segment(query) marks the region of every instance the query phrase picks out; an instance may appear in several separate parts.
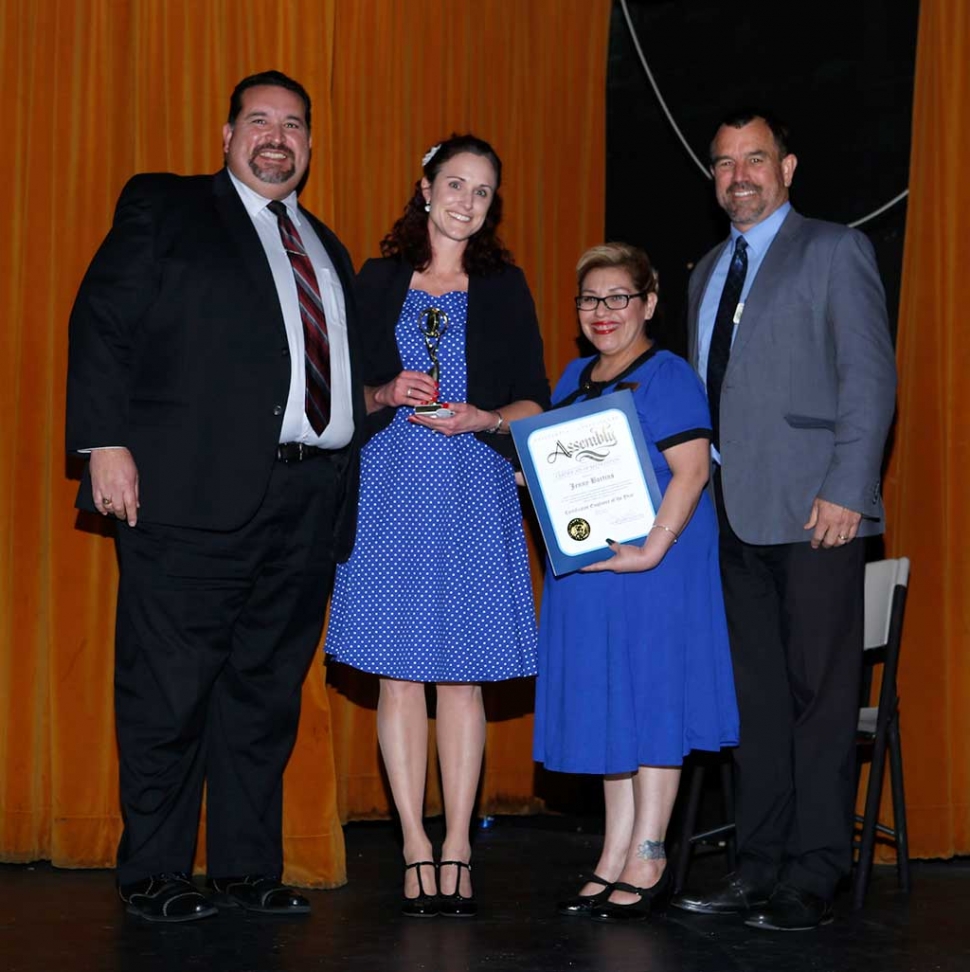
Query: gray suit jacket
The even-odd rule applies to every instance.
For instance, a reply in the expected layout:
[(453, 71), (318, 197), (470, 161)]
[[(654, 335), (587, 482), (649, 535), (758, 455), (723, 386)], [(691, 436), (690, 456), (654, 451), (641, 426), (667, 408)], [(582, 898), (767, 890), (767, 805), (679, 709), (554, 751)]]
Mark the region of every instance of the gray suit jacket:
[[(877, 534), (883, 530), (880, 473), (883, 451), (895, 404), (896, 373), (883, 290), (871, 246), (866, 236), (845, 226), (806, 218), (791, 210), (766, 255), (747, 298), (724, 379), (720, 407), (722, 482), (726, 512), (734, 532), (748, 544), (769, 544), (808, 541), (810, 534), (803, 528), (817, 496), (863, 514), (859, 536)], [(700, 260), (689, 280), (689, 333), (691, 361), (696, 370), (699, 306), (722, 247), (722, 243)]]

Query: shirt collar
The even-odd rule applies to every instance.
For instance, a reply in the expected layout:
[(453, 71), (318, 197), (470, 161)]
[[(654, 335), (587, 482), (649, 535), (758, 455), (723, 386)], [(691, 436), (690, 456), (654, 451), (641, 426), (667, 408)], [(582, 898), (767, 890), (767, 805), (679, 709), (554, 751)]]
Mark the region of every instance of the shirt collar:
[(730, 229), (730, 239), (733, 246), (739, 236), (743, 235), (749, 248), (757, 254), (765, 251), (777, 233), (792, 207), (791, 202), (787, 201), (769, 216), (746, 231), (743, 234), (732, 225)]
[[(251, 218), (254, 218), (266, 208), (272, 200), (259, 194), (236, 177), (230, 170), (226, 170), (239, 196)], [(286, 206), (288, 214), (293, 222), (298, 226), (302, 223), (299, 216), (298, 197), (295, 190), (280, 201)]]

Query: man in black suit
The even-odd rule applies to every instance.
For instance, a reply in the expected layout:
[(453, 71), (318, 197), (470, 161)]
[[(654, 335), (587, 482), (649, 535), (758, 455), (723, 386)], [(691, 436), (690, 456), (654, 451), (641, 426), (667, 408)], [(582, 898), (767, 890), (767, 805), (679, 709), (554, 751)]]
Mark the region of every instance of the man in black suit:
[(895, 400), (896, 374), (883, 291), (870, 242), (858, 230), (801, 216), (788, 200), (798, 158), (789, 150), (787, 129), (775, 119), (755, 112), (738, 112), (723, 120), (711, 145), (711, 168), (718, 202), (731, 220), (730, 236), (699, 261), (688, 283), (691, 360), (708, 389), (716, 449), (713, 481), (720, 525), (720, 561), (741, 721), (740, 745), (735, 751), (738, 870), (708, 892), (680, 894), (673, 903), (694, 913), (743, 915), (748, 926), (773, 930), (808, 930), (831, 920), (834, 889), (850, 869), (856, 721), (863, 640), (864, 540), (883, 531), (880, 467)]
[[(213, 915), (216, 903), (283, 915), (309, 911), (307, 899), (282, 884), (282, 775), (296, 738), (302, 682), (317, 645), (335, 562), (350, 555), (355, 525), (362, 390), (354, 372), (357, 354), (351, 260), (334, 234), (296, 202), (311, 158), (311, 104), (304, 87), (276, 70), (247, 77), (234, 90), (223, 135), (226, 167), (214, 176), (138, 175), (121, 192), (113, 225), (81, 284), (70, 322), (67, 449), (89, 456), (77, 506), (116, 518), (120, 578), (116, 635), (115, 700), (124, 830), (118, 852), (117, 881), (128, 911), (152, 921), (181, 921)], [(190, 878), (204, 782), (207, 787), (207, 856), (210, 896), (195, 888)]]

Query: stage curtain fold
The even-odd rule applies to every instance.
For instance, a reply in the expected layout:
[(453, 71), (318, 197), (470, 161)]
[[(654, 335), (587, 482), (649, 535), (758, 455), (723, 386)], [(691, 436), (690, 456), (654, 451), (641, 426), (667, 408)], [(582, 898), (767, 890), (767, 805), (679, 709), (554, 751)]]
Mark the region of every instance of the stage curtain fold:
[[(357, 262), (379, 254), (379, 243), (411, 197), (425, 151), (452, 133), (470, 131), (491, 142), (503, 160), (503, 236), (529, 280), (541, 324), (550, 379), (554, 384), (566, 362), (576, 356), (575, 263), (584, 249), (603, 240), (605, 217), (605, 102), (610, 0), (533, 0), (527, 3), (492, 0), (449, 7), (446, 17), (438, 0), (362, 0), (338, 6), (333, 100), (336, 184), (354, 190), (338, 192), (335, 219)], [(343, 819), (386, 815), (390, 807), (378, 752), (375, 715), (376, 679), (332, 665), (330, 688), (341, 815)], [(536, 808), (531, 742), (533, 688), (531, 680), (485, 687), (488, 728), (480, 807), (482, 812), (519, 812)], [(431, 734), (427, 810), (432, 814), (442, 809)], [(429, 484), (428, 516), (448, 514), (435, 508), (433, 484)], [(542, 580), (533, 548), (533, 577), (538, 595)]]
[[(8, 106), (8, 162), (0, 206), (0, 410), (5, 435), (0, 470), (0, 861), (52, 860), (58, 866), (111, 866), (120, 830), (112, 706), (112, 646), (117, 573), (113, 545), (103, 522), (75, 515), (76, 471), (63, 457), (63, 433), (68, 314), (81, 276), (109, 226), (116, 197), (128, 176), (140, 171), (207, 172), (221, 166), (221, 130), (231, 87), (241, 76), (274, 66), (301, 80), (314, 96), (312, 172), (303, 199), (347, 240), (357, 261), (376, 252), (378, 241), (405, 203), (426, 147), (451, 131), (471, 127), (494, 142), (505, 160), (506, 238), (529, 277), (543, 324), (551, 376), (573, 355), (572, 267), (580, 250), (602, 238), (604, 209), (605, 89), (609, 0), (490, 0), (446, 9), (432, 0), (291, 0), (277, 4), (239, 0), (0, 0), (0, 71)], [(300, 735), (286, 778), (284, 826), (287, 879), (310, 886), (334, 886), (346, 878), (338, 810), (345, 818), (387, 813), (366, 686), (356, 704), (324, 684), (324, 665), (314, 664), (306, 685)], [(523, 809), (533, 806), (530, 743), (531, 686), (526, 683), (488, 694), (490, 725), (482, 806)]]
[[(215, 172), (221, 165), (221, 131), (233, 83), (246, 74), (276, 65), (322, 96), (313, 134), (323, 147), (332, 144), (328, 99), (331, 86), (335, 0), (307, 0), (270, 5), (253, 0), (196, 3), (190, 0), (3, 0), (0, 4), (0, 71), (9, 106), (7, 137), (11, 148), (0, 206), (6, 216), (0, 225), (0, 395), (5, 440), (0, 462), (0, 723), (0, 860), (50, 859), (60, 866), (111, 866), (120, 830), (112, 701), (113, 632), (117, 571), (113, 545), (101, 521), (78, 517), (72, 507), (76, 484), (63, 452), (68, 313), (81, 276), (108, 228), (117, 196), (128, 177), (138, 171)], [(315, 666), (305, 688), (300, 744), (289, 773), (298, 783), (287, 787), (284, 825), (289, 876), (305, 884), (336, 885), (345, 879), (344, 850), (334, 793), (329, 711), (320, 666)], [(317, 152), (306, 204), (332, 220), (333, 198), (328, 153)]]
[[(910, 557), (912, 568), (900, 668), (901, 727), (911, 845), (915, 857), (947, 857), (970, 853), (970, 593), (970, 561), (967, 554), (967, 532), (970, 525), (966, 471), (970, 466), (970, 402), (967, 392), (970, 369), (970, 335), (965, 318), (970, 297), (970, 186), (961, 168), (970, 151), (970, 6), (958, 0), (921, 0), (915, 82), (910, 181), (897, 352), (900, 380), (895, 441), (886, 483), (888, 555)], [(883, 815), (892, 819), (888, 794), (884, 794)]]

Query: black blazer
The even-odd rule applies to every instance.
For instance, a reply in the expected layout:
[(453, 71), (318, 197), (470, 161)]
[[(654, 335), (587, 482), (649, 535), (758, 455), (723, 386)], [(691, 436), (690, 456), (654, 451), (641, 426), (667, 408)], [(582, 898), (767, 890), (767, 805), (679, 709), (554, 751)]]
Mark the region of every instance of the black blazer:
[[(252, 517), (263, 498), (274, 462), (292, 370), (278, 295), (260, 239), (225, 169), (213, 176), (137, 175), (122, 190), (112, 227), (83, 279), (70, 319), (66, 448), (71, 452), (98, 446), (128, 446), (139, 469), (141, 518), (149, 522), (218, 530), (236, 529)], [(332, 260), (342, 284), (346, 304), (356, 428), (335, 537), (335, 551), (340, 558), (349, 555), (355, 528), (359, 453), (365, 410), (359, 374), (360, 352), (351, 260), (333, 232), (303, 209)], [(94, 510), (87, 469), (77, 498), (79, 508)]]
[[(550, 404), (550, 390), (543, 359), (543, 349), (534, 304), (524, 275), (518, 267), (509, 266), (492, 275), (469, 277), (466, 353), (468, 401), (483, 410), (493, 410), (518, 400), (536, 401), (544, 411)], [(394, 331), (415, 269), (400, 258), (368, 259), (357, 277), (357, 297), (364, 347), (363, 384), (373, 387), (393, 379), (403, 368)], [(512, 461), (516, 458), (511, 436), (476, 433), (478, 438)], [(368, 415), (368, 435), (372, 435), (389, 425), (395, 410), (388, 407)]]

